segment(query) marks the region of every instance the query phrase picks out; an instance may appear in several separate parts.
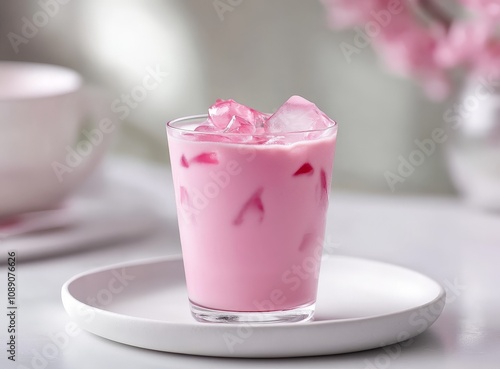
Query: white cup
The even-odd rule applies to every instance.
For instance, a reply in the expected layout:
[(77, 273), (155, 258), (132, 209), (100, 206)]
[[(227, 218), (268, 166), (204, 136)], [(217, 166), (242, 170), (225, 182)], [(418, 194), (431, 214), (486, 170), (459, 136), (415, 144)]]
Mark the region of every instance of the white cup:
[(81, 76), (75, 71), (58, 66), (31, 63), (9, 62), (0, 62), (0, 219), (27, 212), (50, 209), (55, 207), (92, 172), (105, 152), (112, 132), (116, 127), (116, 121), (111, 120), (112, 115), (104, 97), (89, 93), (88, 89), (83, 87)]

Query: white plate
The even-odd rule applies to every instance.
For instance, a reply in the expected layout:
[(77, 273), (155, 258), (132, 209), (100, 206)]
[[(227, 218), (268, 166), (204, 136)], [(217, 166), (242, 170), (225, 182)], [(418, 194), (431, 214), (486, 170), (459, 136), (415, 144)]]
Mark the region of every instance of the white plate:
[(445, 304), (445, 291), (438, 283), (419, 273), (401, 267), (379, 262), (349, 257), (329, 256), (323, 259), (319, 286), (316, 315), (314, 321), (304, 323), (252, 324), (243, 325), (210, 323), (199, 323), (192, 318), (189, 311), (182, 261), (179, 257), (172, 257), (119, 265), (77, 275), (64, 284), (62, 291), (62, 298), (65, 309), (81, 328), (108, 339), (137, 347), (169, 352), (210, 356), (243, 357), (282, 357), (305, 356), (345, 353), (379, 347), (401, 341), (422, 333), (438, 318)]
[[(103, 169), (103, 173), (97, 172), (80, 190), (71, 197), (58, 209), (27, 214), (17, 217), (18, 221), (10, 224), (0, 224), (0, 253), (6, 254), (7, 251), (15, 250), (19, 260), (24, 261), (112, 245), (118, 242), (152, 234), (163, 227), (167, 222), (175, 219), (164, 198), (159, 195), (160, 190), (155, 190), (154, 185), (166, 193), (171, 190), (165, 184), (156, 178), (134, 163), (113, 160)], [(152, 183), (148, 186), (138, 183), (141, 179), (147, 184)], [(0, 264), (5, 263), (7, 258), (0, 258)], [(152, 175), (156, 172), (151, 169)]]

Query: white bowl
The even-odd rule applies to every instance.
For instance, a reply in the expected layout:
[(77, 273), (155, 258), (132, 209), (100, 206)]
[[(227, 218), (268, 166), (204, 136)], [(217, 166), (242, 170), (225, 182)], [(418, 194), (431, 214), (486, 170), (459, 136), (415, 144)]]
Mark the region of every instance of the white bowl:
[[(90, 95), (83, 87), (81, 76), (74, 71), (62, 67), (41, 64), (13, 62), (0, 62), (0, 219), (27, 212), (53, 208), (91, 173), (103, 155), (110, 140), (110, 136), (116, 127), (116, 123), (104, 115), (104, 98)], [(109, 111), (109, 105), (105, 108)]]

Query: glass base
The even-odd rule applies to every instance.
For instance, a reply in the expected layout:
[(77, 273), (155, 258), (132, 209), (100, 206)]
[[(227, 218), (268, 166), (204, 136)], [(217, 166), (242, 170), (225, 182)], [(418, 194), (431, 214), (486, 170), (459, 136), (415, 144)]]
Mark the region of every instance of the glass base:
[(257, 324), (264, 323), (282, 323), (303, 322), (311, 320), (313, 317), (315, 309), (315, 303), (298, 307), (294, 309), (275, 311), (253, 312), (237, 312), (211, 309), (197, 305), (192, 302), (190, 302), (191, 313), (196, 320), (201, 322), (220, 323), (253, 323)]

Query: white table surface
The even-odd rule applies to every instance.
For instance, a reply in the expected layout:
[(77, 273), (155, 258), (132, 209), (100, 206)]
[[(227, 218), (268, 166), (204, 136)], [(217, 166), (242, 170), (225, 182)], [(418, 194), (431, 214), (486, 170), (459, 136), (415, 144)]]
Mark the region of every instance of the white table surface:
[[(413, 343), (404, 347), (400, 345), (351, 354), (308, 358), (263, 360), (208, 358), (148, 351), (115, 343), (83, 331), (74, 336), (62, 341), (62, 346), (52, 359), (44, 361), (33, 361), (51, 342), (51, 335), (61, 336), (70, 320), (63, 308), (60, 297), (60, 290), (63, 283), (73, 275), (96, 267), (121, 262), (179, 253), (180, 249), (170, 191), (168, 169), (150, 170), (142, 167), (140, 177), (166, 190), (160, 205), (170, 203), (170, 208), (161, 215), (165, 217), (164, 227), (146, 237), (43, 259), (18, 264), (18, 354), (16, 364), (7, 361), (5, 350), (7, 320), (2, 312), (0, 320), (2, 347), (1, 368), (122, 368), (244, 368), (257, 366), (263, 368), (423, 368), (499, 368), (500, 361), (500, 215), (488, 214), (468, 207), (456, 199), (446, 198), (387, 196), (334, 192), (331, 199), (327, 235), (328, 244), (339, 254), (365, 257), (389, 262), (412, 268), (428, 275), (444, 285), (448, 293), (448, 302), (441, 317), (429, 330), (417, 337)], [(6, 278), (5, 265), (1, 265), (0, 282), (6, 300)], [(111, 169), (123, 173), (123, 167)]]

